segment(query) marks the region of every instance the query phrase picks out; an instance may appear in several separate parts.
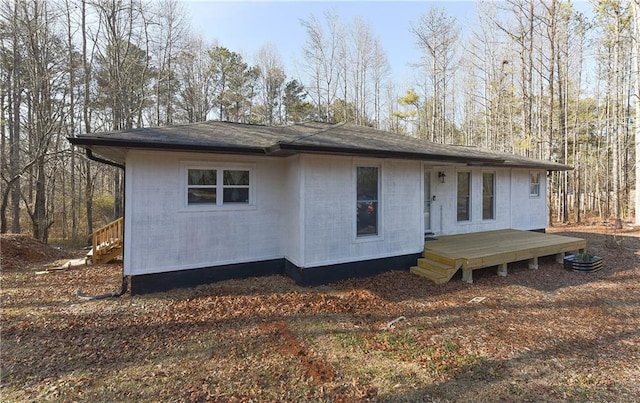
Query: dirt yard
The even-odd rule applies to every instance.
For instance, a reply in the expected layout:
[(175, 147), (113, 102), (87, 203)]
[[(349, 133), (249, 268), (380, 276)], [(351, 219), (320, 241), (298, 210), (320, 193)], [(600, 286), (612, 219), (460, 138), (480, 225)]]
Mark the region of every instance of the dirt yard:
[(474, 285), (463, 284), (459, 274), (449, 283), (438, 286), (402, 270), (366, 279), (351, 280), (314, 288), (297, 287), (289, 278), (277, 276), (229, 281), (194, 288), (134, 297), (126, 294), (119, 298), (88, 301), (78, 299), (74, 293), (80, 286), (87, 295), (119, 290), (122, 270), (121, 264), (81, 267), (44, 274), (35, 273), (65, 262), (59, 259), (81, 256), (45, 246), (25, 237), (1, 237), (1, 401), (338, 401), (638, 401), (640, 386), (640, 232), (629, 230), (615, 234), (603, 227), (561, 227), (549, 232), (587, 238), (590, 252), (605, 257), (605, 267), (597, 273), (569, 272), (550, 258), (541, 259), (539, 270), (528, 270), (526, 263), (510, 264), (508, 277), (497, 277), (495, 267), (474, 272)]

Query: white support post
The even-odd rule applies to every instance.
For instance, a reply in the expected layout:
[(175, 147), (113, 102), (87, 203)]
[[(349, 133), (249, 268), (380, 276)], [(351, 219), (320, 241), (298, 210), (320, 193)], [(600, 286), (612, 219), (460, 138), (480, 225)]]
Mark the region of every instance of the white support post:
[(467, 283), (469, 284), (473, 284), (472, 271), (471, 269), (463, 269), (462, 272), (462, 280)]
[(500, 276), (505, 277), (507, 276), (507, 263), (504, 263), (499, 265), (498, 266), (497, 274)]
[(528, 265), (529, 269), (533, 269), (534, 270), (538, 269), (538, 257), (534, 257), (529, 260), (529, 264)]
[(555, 262), (557, 263), (561, 263), (561, 265), (564, 261), (565, 252), (561, 252), (555, 255)]

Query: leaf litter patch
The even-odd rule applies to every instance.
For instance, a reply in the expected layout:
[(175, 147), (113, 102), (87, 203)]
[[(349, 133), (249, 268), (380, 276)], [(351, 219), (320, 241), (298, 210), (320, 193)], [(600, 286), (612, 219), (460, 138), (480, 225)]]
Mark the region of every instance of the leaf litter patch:
[(278, 276), (228, 281), (162, 293), (100, 301), (79, 301), (74, 295), (78, 286), (96, 294), (116, 290), (123, 274), (121, 264), (74, 268), (45, 276), (34, 276), (34, 270), (51, 266), (51, 262), (20, 264), (2, 272), (1, 313), (3, 318), (2, 395), (8, 400), (158, 400), (213, 401), (335, 401), (588, 400), (593, 401), (632, 400), (639, 395), (640, 321), (636, 311), (640, 303), (640, 238), (637, 233), (615, 235), (579, 227), (556, 227), (551, 232), (587, 238), (590, 252), (606, 258), (606, 265), (596, 273), (571, 273), (552, 260), (543, 262), (537, 271), (516, 268), (503, 278), (488, 270), (472, 286), (457, 280), (438, 286), (404, 271), (393, 271), (369, 278), (348, 280), (316, 288), (300, 288), (288, 277)]

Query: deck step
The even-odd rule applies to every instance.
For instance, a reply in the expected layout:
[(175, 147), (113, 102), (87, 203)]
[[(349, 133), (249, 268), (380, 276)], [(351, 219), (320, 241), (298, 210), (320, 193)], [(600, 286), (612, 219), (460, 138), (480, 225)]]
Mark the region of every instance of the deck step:
[(417, 266), (413, 266), (409, 269), (411, 273), (424, 277), (432, 281), (437, 284), (442, 284), (448, 282), (452, 276), (445, 275), (436, 271)]
[(428, 279), (438, 284), (446, 283), (452, 278), (459, 268), (459, 266), (455, 260), (442, 255), (430, 254), (425, 249), (425, 255), (429, 256), (427, 257), (417, 259), (417, 266), (411, 267), (410, 272)]
[(452, 258), (437, 252), (431, 251), (428, 249), (423, 250), (423, 258), (443, 264), (450, 267), (455, 267), (460, 268), (460, 265), (455, 258)]
[(97, 247), (96, 250), (90, 249), (86, 255), (85, 259), (95, 264), (109, 263), (111, 261), (121, 256), (123, 251), (123, 247), (121, 239), (112, 239), (111, 241), (105, 242)]
[(419, 258), (417, 262), (417, 266), (426, 269), (434, 271), (446, 276), (451, 274), (452, 269), (455, 273), (455, 267), (453, 264), (449, 264), (430, 259), (431, 258)]
[(101, 264), (108, 263), (117, 258), (122, 256), (123, 250), (122, 246), (114, 247), (95, 255), (92, 253), (91, 255), (87, 254), (87, 258), (93, 262), (91, 263), (97, 264)]

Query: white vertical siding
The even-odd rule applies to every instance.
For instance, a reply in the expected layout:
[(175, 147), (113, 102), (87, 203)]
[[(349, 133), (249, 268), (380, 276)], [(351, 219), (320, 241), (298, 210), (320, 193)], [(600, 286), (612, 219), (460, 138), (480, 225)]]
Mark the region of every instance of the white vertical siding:
[[(421, 176), (422, 165), (418, 162), (404, 161), (360, 159), (340, 156), (307, 156), (301, 158), (304, 169), (304, 192), (303, 196), (304, 224), (304, 267), (312, 267), (415, 253), (420, 252), (423, 246)], [(378, 165), (381, 173), (379, 211), (379, 236), (375, 237), (356, 238), (356, 214), (355, 171), (357, 164)]]
[(334, 157), (302, 156), (304, 192), (302, 204), (304, 213), (303, 227), (305, 235), (303, 243), (304, 260), (300, 266), (307, 267), (317, 265), (339, 263), (347, 261), (353, 251), (355, 208), (355, 197), (352, 172), (351, 158), (343, 157)]
[(300, 156), (295, 156), (287, 159), (285, 163), (285, 169), (283, 181), (283, 187), (281, 191), (282, 206), (281, 213), (282, 230), (280, 235), (283, 255), (292, 263), (300, 267), (304, 259), (302, 252), (302, 243), (304, 239), (303, 227), (302, 200), (301, 194), (303, 189)]
[[(546, 187), (544, 179), (545, 171), (539, 171), (541, 176), (540, 197), (529, 197), (529, 170), (520, 169), (441, 166), (431, 168), (435, 179), (432, 183), (432, 194), (436, 196), (436, 201), (432, 203), (432, 231), (437, 234), (446, 235), (512, 228), (526, 230), (546, 228)], [(457, 172), (471, 172), (471, 219), (467, 221), (457, 222)], [(484, 172), (495, 174), (495, 215), (494, 219), (483, 220), (482, 215), (482, 176)], [(440, 170), (446, 173), (446, 179), (444, 185), (437, 179), (437, 174)]]
[[(546, 172), (534, 170), (514, 169), (512, 172), (512, 203), (511, 216), (512, 228), (516, 229), (529, 230), (546, 228), (547, 224), (547, 205)], [(540, 175), (540, 192), (539, 196), (535, 197), (530, 196), (530, 172), (538, 172)]]
[[(314, 267), (417, 253), (423, 249), (423, 162), (383, 159), (365, 159), (343, 156), (302, 155), (285, 158), (278, 158), (147, 151), (129, 151), (126, 163), (125, 274), (134, 275), (273, 259), (284, 257), (299, 267)], [(537, 229), (545, 227), (547, 217), (545, 172), (541, 170), (540, 197), (529, 197), (529, 170), (444, 166), (432, 166), (431, 194), (437, 197), (432, 204), (432, 231), (437, 234), (452, 234), (508, 228)], [(251, 189), (255, 197), (255, 205), (228, 209), (193, 209), (186, 206), (185, 167), (193, 164), (207, 166), (246, 166), (252, 169)], [(375, 165), (380, 167), (379, 236), (356, 238), (356, 169), (357, 165)], [(457, 223), (456, 210), (457, 204), (456, 183), (458, 170), (472, 173), (472, 196), (471, 221)], [(482, 172), (495, 172), (495, 219), (482, 220)], [(445, 171), (446, 181), (443, 185), (437, 178), (438, 171)]]
[[(283, 159), (219, 156), (200, 154), (131, 151), (127, 157), (127, 201), (126, 222), (128, 251), (125, 266), (125, 273), (133, 275), (271, 259), (282, 257), (280, 237), (276, 235), (281, 233), (282, 190), (285, 177), (284, 163)], [(185, 161), (190, 164), (246, 164), (253, 168), (252, 189), (255, 194), (255, 207), (232, 210), (214, 210), (196, 211), (185, 208), (185, 192), (184, 167)]]

